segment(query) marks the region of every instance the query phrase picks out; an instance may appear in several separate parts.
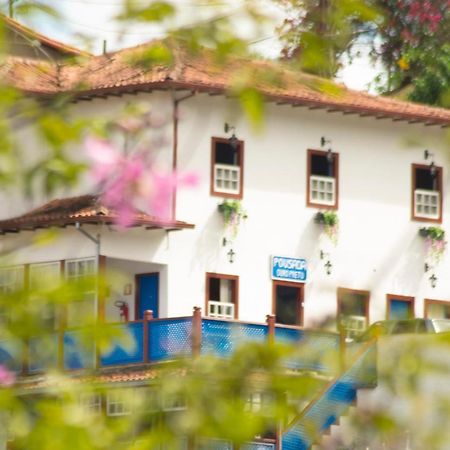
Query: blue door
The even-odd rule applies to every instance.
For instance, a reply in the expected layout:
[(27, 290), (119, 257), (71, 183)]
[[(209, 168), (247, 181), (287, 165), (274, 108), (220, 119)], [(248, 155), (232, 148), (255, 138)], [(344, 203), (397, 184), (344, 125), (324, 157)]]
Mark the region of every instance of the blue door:
[(145, 310), (153, 310), (153, 317), (157, 318), (159, 313), (159, 273), (152, 273), (150, 274), (145, 274), (137, 275), (137, 287), (136, 285), (137, 293), (137, 320), (143, 319)]
[(391, 298), (390, 301), (389, 320), (400, 320), (409, 319), (413, 317), (412, 310), (412, 302), (407, 300)]

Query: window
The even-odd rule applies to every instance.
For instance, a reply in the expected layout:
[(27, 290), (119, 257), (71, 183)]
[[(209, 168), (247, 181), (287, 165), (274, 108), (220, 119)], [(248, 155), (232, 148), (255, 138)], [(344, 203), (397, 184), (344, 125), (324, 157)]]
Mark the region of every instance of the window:
[[(52, 262), (50, 263), (45, 263), (31, 264), (29, 267), (29, 285), (32, 292), (32, 296), (31, 301), (38, 302), (42, 321), (45, 328), (56, 329), (57, 323), (55, 304), (49, 303), (46, 297), (46, 292), (56, 288), (60, 282), (61, 272), (61, 262)], [(39, 291), (42, 291), (42, 297), (40, 296)]]
[(412, 217), (414, 220), (438, 222), (442, 222), (442, 167), (435, 167), (436, 171), (433, 175), (429, 165), (423, 165), (413, 164), (412, 169)]
[(307, 157), (307, 206), (324, 206), (334, 208), (338, 208), (338, 176), (339, 156), (337, 153), (317, 150), (308, 150)]
[(370, 293), (367, 291), (353, 290), (342, 288), (338, 288), (338, 314), (339, 322), (346, 332), (346, 337), (351, 339), (364, 331), (368, 324), (369, 308), (369, 301)]
[[(24, 283), (24, 266), (17, 266), (15, 267), (8, 267), (0, 269), (0, 295), (9, 294), (19, 291), (23, 289)], [(0, 323), (4, 323), (6, 324), (10, 316), (2, 305), (0, 309)]]
[(83, 409), (86, 414), (93, 414), (100, 413), (102, 408), (102, 399), (101, 394), (97, 393), (81, 393), (79, 400), (80, 405)]
[(242, 198), (243, 188), (243, 149), (244, 145), (242, 141), (237, 141), (237, 145), (234, 147), (230, 144), (228, 139), (216, 138), (212, 138), (211, 187), (211, 194), (225, 197), (238, 198)]
[(213, 318), (234, 319), (238, 317), (238, 277), (236, 276), (210, 273), (207, 273), (206, 280), (206, 309), (208, 312), (208, 316)]
[(88, 259), (69, 260), (65, 262), (65, 277), (69, 282), (80, 283), (79, 289), (81, 289), (83, 298), (67, 306), (67, 327), (79, 326), (91, 320), (95, 317), (95, 308), (96, 290), (93, 278), (96, 272), (96, 268), (95, 259), (90, 258)]
[(277, 281), (273, 281), (273, 313), (276, 318), (276, 322), (280, 324), (291, 325), (303, 325), (303, 284), (299, 283)]
[(387, 294), (387, 312), (386, 316), (388, 320), (403, 320), (410, 319), (414, 317), (414, 298), (405, 296), (393, 295)]
[(122, 391), (124, 390), (115, 390), (107, 392), (106, 403), (106, 412), (108, 416), (114, 417), (127, 415), (131, 415), (131, 400), (132, 390)]
[(450, 319), (450, 301), (443, 301), (437, 300), (425, 299), (425, 318), (436, 319)]

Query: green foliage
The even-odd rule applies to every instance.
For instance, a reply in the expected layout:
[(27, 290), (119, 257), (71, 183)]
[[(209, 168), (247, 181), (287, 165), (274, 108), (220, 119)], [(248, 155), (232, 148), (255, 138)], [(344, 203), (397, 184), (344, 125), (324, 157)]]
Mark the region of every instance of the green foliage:
[(440, 227), (436, 226), (432, 226), (428, 227), (424, 227), (419, 230), (420, 235), (424, 237), (427, 237), (433, 240), (441, 241), (445, 239), (445, 230)]
[(329, 210), (325, 211), (320, 211), (317, 213), (315, 218), (316, 222), (322, 224), (326, 226), (332, 227), (338, 225), (338, 216), (336, 211), (334, 210)]

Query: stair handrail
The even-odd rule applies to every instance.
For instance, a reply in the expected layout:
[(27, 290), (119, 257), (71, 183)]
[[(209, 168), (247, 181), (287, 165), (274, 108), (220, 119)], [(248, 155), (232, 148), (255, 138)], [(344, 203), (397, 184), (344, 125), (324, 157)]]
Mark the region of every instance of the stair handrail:
[(341, 372), (321, 389), (313, 398), (302, 410), (295, 418), (291, 420), (287, 426), (283, 429), (282, 434), (283, 435), (296, 425), (299, 421), (305, 417), (306, 415), (319, 400), (345, 375), (351, 370), (356, 363), (372, 346), (376, 344), (377, 340), (376, 338), (373, 338), (362, 347), (354, 356), (349, 364), (349, 367), (345, 370)]

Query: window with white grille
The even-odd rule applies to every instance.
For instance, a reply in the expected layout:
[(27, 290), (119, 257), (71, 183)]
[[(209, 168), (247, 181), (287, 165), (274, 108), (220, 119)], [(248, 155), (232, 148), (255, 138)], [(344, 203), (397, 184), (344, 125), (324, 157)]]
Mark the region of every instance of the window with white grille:
[(100, 413), (102, 404), (102, 398), (101, 394), (97, 393), (81, 393), (79, 400), (80, 406), (82, 407), (86, 414), (93, 414)]
[(238, 198), (242, 197), (243, 165), (243, 143), (239, 140), (232, 145), (228, 139), (213, 138), (212, 143), (212, 147), (211, 176), (212, 180), (211, 193), (214, 195), (220, 195)]
[(88, 259), (67, 260), (65, 263), (65, 277), (69, 282), (78, 283), (77, 289), (79, 289), (82, 298), (78, 301), (72, 303), (67, 306), (67, 327), (73, 327), (83, 325), (94, 319), (95, 313), (96, 286), (94, 277), (96, 273), (96, 262), (94, 258), (86, 258)]
[(364, 331), (367, 325), (368, 320), (369, 302), (370, 293), (367, 291), (354, 290), (352, 289), (338, 288), (338, 308), (340, 321), (340, 325), (344, 328), (347, 338), (353, 338)]
[(335, 179), (332, 177), (319, 176), (315, 175), (310, 175), (310, 202), (313, 203), (320, 203), (320, 204), (333, 206), (335, 203)]
[(414, 214), (416, 217), (438, 219), (440, 216), (440, 193), (435, 191), (431, 191), (416, 189), (414, 193), (415, 197), (415, 201), (414, 205), (415, 209)]
[(217, 192), (235, 194), (239, 194), (240, 190), (240, 167), (222, 164), (214, 164), (214, 185), (215, 183), (214, 190)]
[(308, 150), (307, 159), (308, 157), (307, 165), (308, 169), (307, 184), (307, 206), (320, 206), (337, 207), (338, 203), (338, 154), (330, 151)]
[(441, 204), (442, 206), (442, 168), (435, 166), (413, 164), (413, 184), (412, 189), (413, 205), (412, 218), (421, 220), (440, 221), (442, 217)]
[(207, 284), (206, 289), (208, 312), (209, 317), (225, 319), (233, 319), (236, 317), (236, 313), (238, 293), (238, 276), (208, 273), (207, 276)]
[(11, 293), (19, 290), (23, 288), (24, 280), (24, 266), (17, 266), (15, 267), (8, 267), (0, 269), (0, 293), (5, 294)]
[(121, 390), (116, 391), (112, 390), (107, 393), (106, 402), (106, 412), (108, 416), (123, 416), (131, 414), (131, 400), (132, 390), (125, 391)]

